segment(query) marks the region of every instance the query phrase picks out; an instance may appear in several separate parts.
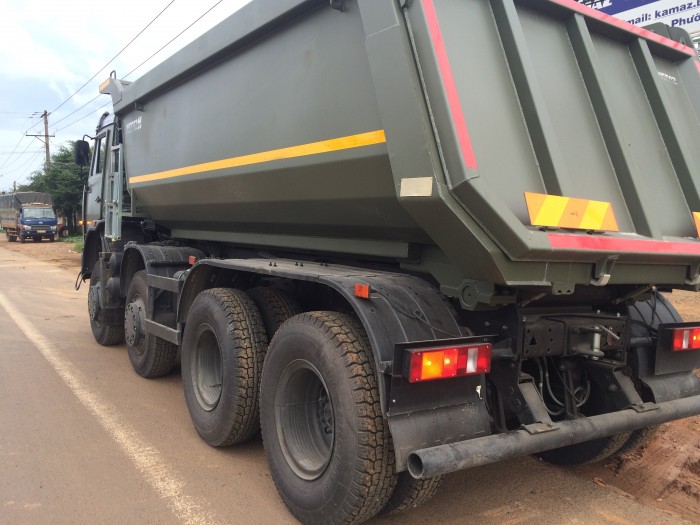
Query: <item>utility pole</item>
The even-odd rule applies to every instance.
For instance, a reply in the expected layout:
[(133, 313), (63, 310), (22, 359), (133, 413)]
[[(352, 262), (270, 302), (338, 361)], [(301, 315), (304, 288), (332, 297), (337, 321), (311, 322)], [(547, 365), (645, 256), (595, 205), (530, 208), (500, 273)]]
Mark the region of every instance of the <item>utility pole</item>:
[(48, 119), (49, 113), (45, 109), (42, 115), (44, 122), (44, 134), (27, 134), (27, 136), (35, 137), (44, 142), (45, 146), (45, 171), (49, 170), (50, 160), (50, 145), (49, 138), (56, 136), (54, 135), (49, 135), (48, 128)]

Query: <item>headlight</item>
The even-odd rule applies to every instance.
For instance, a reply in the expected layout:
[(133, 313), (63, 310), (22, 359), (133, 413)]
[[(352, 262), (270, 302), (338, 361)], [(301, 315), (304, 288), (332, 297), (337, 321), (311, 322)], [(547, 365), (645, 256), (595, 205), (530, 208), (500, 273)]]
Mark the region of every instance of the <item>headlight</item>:
[(27, 225), (22, 225), (22, 229), (26, 230), (30, 230), (31, 228), (31, 226)]

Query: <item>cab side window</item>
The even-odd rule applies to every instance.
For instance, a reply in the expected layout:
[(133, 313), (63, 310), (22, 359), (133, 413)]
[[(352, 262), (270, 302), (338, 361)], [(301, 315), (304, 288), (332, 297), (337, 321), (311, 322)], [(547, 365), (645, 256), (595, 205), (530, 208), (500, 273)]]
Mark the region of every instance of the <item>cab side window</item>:
[(110, 140), (110, 132), (98, 139), (95, 149), (93, 172), (95, 175), (109, 172), (110, 164), (109, 146)]

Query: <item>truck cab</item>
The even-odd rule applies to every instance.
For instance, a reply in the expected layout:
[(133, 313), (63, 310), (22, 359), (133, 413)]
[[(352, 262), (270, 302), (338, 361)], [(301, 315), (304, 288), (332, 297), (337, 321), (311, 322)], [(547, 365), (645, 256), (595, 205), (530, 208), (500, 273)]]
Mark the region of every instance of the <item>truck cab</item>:
[(25, 242), (27, 238), (32, 238), (36, 243), (46, 238), (53, 242), (57, 233), (57, 221), (55, 213), (52, 207), (39, 203), (31, 203), (22, 207), (18, 219), (18, 226), (20, 242)]

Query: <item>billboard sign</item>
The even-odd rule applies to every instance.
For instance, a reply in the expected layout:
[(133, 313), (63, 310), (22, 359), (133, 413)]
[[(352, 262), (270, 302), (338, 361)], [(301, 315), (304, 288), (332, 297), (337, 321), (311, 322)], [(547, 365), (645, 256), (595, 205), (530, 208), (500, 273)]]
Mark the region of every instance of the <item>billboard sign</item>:
[(700, 32), (700, 0), (577, 0), (581, 3), (605, 13), (616, 17), (638, 26), (644, 26), (654, 23), (662, 22), (670, 26), (683, 28), (691, 34)]

